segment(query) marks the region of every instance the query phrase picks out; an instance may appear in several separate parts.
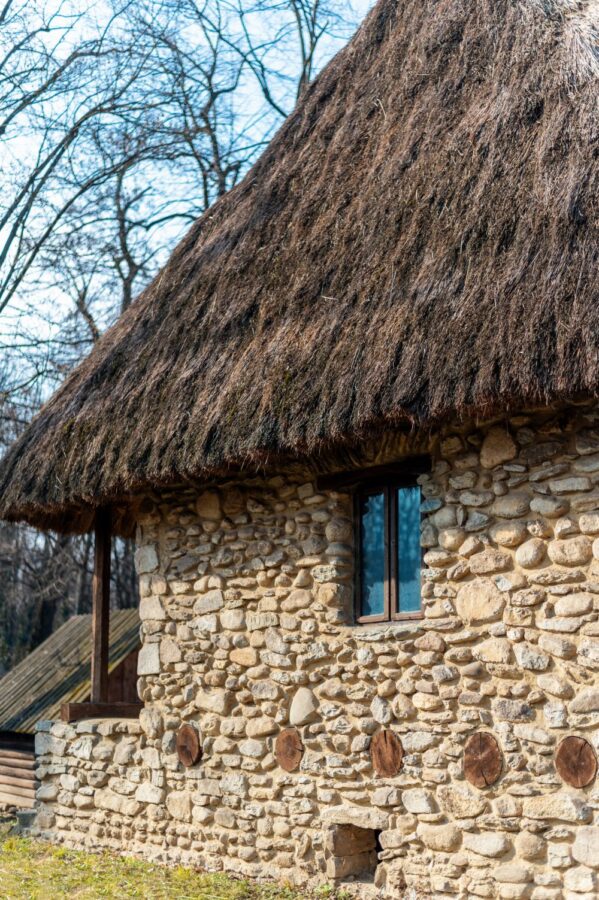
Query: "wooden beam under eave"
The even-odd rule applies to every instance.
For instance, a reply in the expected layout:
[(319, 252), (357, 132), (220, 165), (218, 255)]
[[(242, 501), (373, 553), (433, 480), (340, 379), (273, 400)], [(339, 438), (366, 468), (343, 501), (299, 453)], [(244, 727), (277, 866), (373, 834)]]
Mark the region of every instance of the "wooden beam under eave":
[(91, 702), (96, 704), (108, 702), (109, 625), (111, 556), (111, 513), (109, 508), (102, 508), (96, 513), (95, 528), (95, 544), (92, 607), (92, 649), (91, 672)]

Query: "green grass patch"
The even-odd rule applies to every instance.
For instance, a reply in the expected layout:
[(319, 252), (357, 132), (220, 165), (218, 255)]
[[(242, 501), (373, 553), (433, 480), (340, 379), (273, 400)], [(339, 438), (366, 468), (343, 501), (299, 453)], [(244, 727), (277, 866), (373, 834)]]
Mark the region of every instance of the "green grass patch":
[(97, 900), (108, 898), (150, 900), (306, 900), (310, 898), (343, 900), (343, 894), (336, 893), (326, 886), (312, 894), (299, 893), (286, 885), (264, 884), (235, 879), (225, 875), (199, 872), (182, 866), (172, 868), (156, 865), (106, 852), (98, 854), (71, 850), (55, 845), (10, 834), (10, 825), (4, 825), (0, 830), (0, 897), (14, 900)]

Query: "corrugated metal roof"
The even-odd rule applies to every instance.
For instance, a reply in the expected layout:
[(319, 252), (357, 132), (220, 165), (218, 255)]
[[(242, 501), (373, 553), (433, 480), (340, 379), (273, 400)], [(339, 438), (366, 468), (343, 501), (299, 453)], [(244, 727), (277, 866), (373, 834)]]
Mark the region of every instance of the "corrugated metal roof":
[[(86, 700), (90, 691), (91, 661), (91, 615), (76, 615), (71, 618), (0, 680), (0, 730), (33, 734), (35, 723), (41, 719), (59, 718), (61, 703), (69, 701), (74, 702)], [(110, 612), (110, 638), (109, 671), (111, 671), (139, 646), (139, 616), (137, 608)]]

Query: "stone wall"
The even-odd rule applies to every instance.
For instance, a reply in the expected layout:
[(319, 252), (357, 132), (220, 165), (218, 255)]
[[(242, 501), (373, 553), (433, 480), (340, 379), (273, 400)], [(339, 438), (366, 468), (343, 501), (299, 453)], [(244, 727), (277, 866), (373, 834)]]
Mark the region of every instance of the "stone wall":
[[(305, 883), (324, 881), (377, 864), (375, 883), (385, 896), (484, 897), (580, 900), (599, 896), (599, 785), (576, 789), (563, 782), (555, 768), (555, 751), (565, 735), (581, 735), (599, 751), (599, 444), (598, 415), (589, 409), (570, 414), (522, 416), (505, 425), (450, 431), (432, 440), (433, 474), (423, 477), (423, 620), (384, 626), (353, 626), (352, 503), (348, 494), (318, 493), (307, 471), (162, 495), (146, 503), (139, 525), (137, 560), (141, 581), (142, 648), (139, 660), (139, 690), (146, 706), (138, 723), (42, 724), (37, 740), (41, 776), (39, 830), (72, 845), (115, 847), (150, 857)], [(492, 786), (478, 790), (464, 778), (464, 749), (469, 737), (482, 731), (494, 734), (503, 755), (503, 773)], [(370, 740), (383, 728), (399, 735), (405, 753), (399, 775), (385, 779), (373, 773)], [(276, 736), (289, 725), (298, 729), (304, 752), (297, 772), (284, 772), (273, 753)], [(204, 755), (198, 765), (185, 769), (178, 760), (174, 739), (182, 722), (198, 726)], [(407, 445), (390, 441), (364, 456), (368, 465), (395, 458)]]

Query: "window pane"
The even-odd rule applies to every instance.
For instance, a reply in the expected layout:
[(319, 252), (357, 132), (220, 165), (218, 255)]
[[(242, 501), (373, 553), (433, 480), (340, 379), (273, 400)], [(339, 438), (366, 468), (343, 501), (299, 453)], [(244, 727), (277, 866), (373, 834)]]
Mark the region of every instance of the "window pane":
[(385, 498), (383, 492), (363, 497), (361, 501), (360, 519), (361, 561), (361, 616), (380, 615), (384, 614), (385, 566)]
[(421, 608), (421, 598), (420, 575), (421, 564), (420, 509), (421, 499), (419, 486), (399, 488), (397, 496), (398, 522), (398, 573), (399, 611), (403, 613), (418, 612)]

